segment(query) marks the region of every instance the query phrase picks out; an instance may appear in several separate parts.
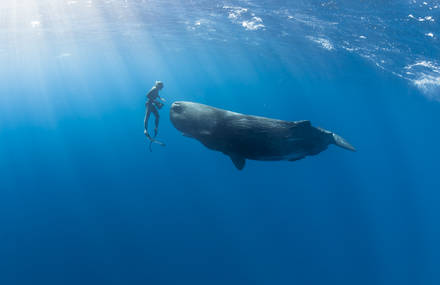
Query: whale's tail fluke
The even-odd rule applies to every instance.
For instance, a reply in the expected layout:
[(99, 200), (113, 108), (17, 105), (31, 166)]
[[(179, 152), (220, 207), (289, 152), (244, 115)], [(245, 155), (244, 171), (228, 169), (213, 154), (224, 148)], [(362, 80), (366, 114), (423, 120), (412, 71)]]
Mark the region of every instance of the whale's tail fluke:
[(356, 149), (349, 143), (343, 138), (338, 135), (334, 133), (332, 133), (333, 143), (338, 146), (345, 149), (352, 151), (356, 151)]

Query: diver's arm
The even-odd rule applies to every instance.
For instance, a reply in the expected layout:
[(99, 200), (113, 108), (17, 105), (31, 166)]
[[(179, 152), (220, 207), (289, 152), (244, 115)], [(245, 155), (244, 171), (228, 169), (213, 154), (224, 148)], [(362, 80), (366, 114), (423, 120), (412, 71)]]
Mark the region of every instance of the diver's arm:
[(157, 92), (157, 99), (158, 99), (163, 102), (166, 102), (166, 100), (160, 96), (159, 92)]
[(154, 88), (153, 88), (146, 94), (146, 98), (149, 99), (150, 99), (152, 92), (153, 94)]

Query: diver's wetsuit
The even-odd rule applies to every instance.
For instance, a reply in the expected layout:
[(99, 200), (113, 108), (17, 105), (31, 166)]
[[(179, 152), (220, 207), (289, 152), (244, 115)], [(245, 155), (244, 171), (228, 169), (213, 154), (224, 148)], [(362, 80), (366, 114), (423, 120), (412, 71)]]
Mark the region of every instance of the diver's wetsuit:
[(160, 116), (158, 111), (157, 108), (161, 108), (163, 104), (160, 102), (156, 101), (157, 98), (160, 98), (159, 94), (159, 90), (155, 85), (149, 92), (147, 95), (146, 109), (147, 109), (144, 123), (145, 125), (146, 134), (148, 134), (148, 124), (149, 118), (151, 113), (153, 113), (155, 117), (155, 131), (154, 129), (155, 134), (154, 136), (158, 135), (157, 134)]

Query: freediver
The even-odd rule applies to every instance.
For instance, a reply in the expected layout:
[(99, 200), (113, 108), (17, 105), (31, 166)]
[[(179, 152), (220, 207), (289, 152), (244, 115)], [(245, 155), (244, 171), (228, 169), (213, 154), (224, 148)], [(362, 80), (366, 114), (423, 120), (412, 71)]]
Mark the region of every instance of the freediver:
[[(156, 81), (154, 86), (152, 88), (146, 95), (147, 99), (145, 106), (146, 106), (146, 113), (144, 121), (144, 124), (145, 128), (144, 133), (147, 137), (148, 139), (152, 140), (157, 136), (160, 116), (158, 110), (162, 108), (164, 104), (162, 102), (166, 101), (164, 98), (160, 97), (159, 92), (164, 87), (163, 82), (159, 81)], [(148, 123), (151, 113), (153, 113), (155, 117), (155, 126), (153, 139), (149, 134), (148, 131)], [(160, 101), (156, 100), (159, 99)]]

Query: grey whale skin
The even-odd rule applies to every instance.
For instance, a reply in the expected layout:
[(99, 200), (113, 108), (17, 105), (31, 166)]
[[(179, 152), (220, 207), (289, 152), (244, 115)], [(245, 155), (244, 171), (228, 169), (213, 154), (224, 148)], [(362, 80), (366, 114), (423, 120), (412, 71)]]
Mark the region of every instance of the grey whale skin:
[(172, 104), (170, 111), (170, 118), (173, 125), (186, 136), (194, 138), (210, 149), (222, 152), (230, 157), (237, 169), (241, 170), (245, 167), (245, 159), (268, 161), (277, 161), (282, 160), (295, 161), (310, 155), (315, 155), (327, 149), (329, 144), (334, 144), (348, 150), (355, 151), (355, 148), (341, 137), (329, 131), (312, 126), (309, 120), (291, 122), (268, 118), (237, 113), (193, 102), (177, 101)]

